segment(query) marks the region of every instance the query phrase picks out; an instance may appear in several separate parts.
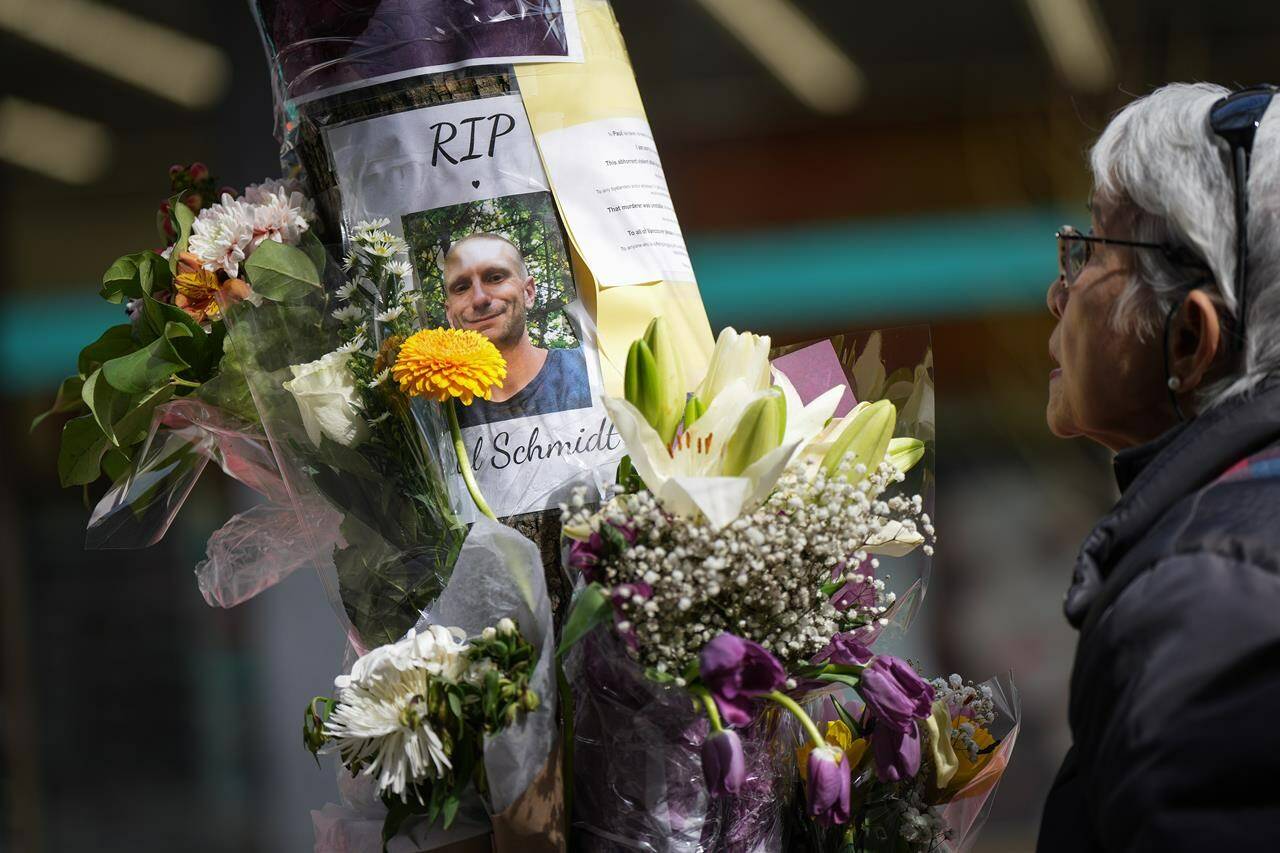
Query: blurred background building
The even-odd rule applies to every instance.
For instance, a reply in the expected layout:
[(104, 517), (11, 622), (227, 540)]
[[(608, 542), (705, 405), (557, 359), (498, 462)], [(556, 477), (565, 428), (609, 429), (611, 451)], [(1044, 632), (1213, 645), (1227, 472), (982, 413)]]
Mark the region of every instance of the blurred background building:
[[(926, 666), (980, 677), (1013, 670), (1023, 695), (1023, 734), (978, 851), (1031, 850), (1041, 802), (1066, 744), (1065, 688), (1074, 640), (1059, 611), (1076, 546), (1114, 496), (1105, 455), (1082, 443), (1053, 441), (1043, 426), (1051, 322), (1042, 297), (1055, 272), (1054, 229), (1063, 222), (1087, 222), (1087, 146), (1117, 107), (1165, 81), (1200, 80), (1245, 84), (1276, 78), (1274, 45), (1280, 26), (1274, 0), (1015, 0), (907, 5), (788, 0), (614, 0), (713, 324), (747, 327), (789, 342), (860, 328), (929, 322), (933, 328), (937, 385), (939, 550), (916, 637)], [(298, 725), (305, 701), (328, 691), (343, 641), (316, 577), (304, 571), (235, 611), (207, 608), (190, 573), (210, 532), (250, 497), (208, 476), (165, 541), (144, 552), (85, 552), (85, 496), (56, 487), (57, 425), (27, 432), (83, 344), (117, 317), (95, 294), (102, 272), (117, 255), (158, 243), (152, 222), (170, 163), (203, 160), (231, 186), (278, 173), (266, 63), (247, 7), (225, 0), (0, 0), (0, 367), (4, 477), (0, 493), (0, 849), (18, 851), (291, 851), (311, 848), (310, 810), (336, 798), (332, 766), (319, 771), (301, 747)]]

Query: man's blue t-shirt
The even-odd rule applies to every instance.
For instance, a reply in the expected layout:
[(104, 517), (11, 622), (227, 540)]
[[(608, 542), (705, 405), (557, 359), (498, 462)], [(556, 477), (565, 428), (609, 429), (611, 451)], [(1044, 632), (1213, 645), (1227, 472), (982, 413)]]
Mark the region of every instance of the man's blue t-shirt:
[(592, 407), (591, 392), (584, 351), (579, 347), (571, 349), (549, 349), (546, 361), (534, 378), (516, 394), (507, 400), (499, 402), (475, 399), (470, 406), (459, 406), (459, 421), (462, 428), (518, 418)]

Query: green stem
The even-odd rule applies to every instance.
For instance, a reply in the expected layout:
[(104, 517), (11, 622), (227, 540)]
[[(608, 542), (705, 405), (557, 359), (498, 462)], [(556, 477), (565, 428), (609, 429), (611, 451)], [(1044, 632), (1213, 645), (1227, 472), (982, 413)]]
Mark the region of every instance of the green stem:
[(497, 517), (488, 505), (481, 494), (472, 471), (466, 448), (462, 438), (461, 431), (456, 412), (457, 399), (452, 399), (444, 404), (456, 454), (462, 475), (471, 496), (478, 509), (485, 515), (496, 521)]
[(796, 717), (804, 728), (816, 747), (826, 747), (826, 741), (819, 732), (815, 724), (801, 706), (788, 696), (777, 691), (773, 691), (764, 697), (781, 705)]
[(711, 725), (712, 731), (717, 733), (723, 731), (723, 724), (716, 704), (709, 691), (704, 688), (697, 687), (692, 690), (693, 694), (703, 702)]

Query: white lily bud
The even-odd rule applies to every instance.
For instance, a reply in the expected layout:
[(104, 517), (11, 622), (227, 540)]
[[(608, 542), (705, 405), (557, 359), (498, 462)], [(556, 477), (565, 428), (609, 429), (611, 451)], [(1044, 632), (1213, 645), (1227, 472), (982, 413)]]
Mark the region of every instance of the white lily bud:
[(875, 471), (885, 456), (896, 420), (896, 411), (892, 403), (884, 399), (867, 406), (846, 422), (834, 439), (821, 464), (830, 475), (834, 475), (847, 460), (851, 470), (860, 465), (865, 466), (865, 472)]
[(727, 326), (718, 336), (707, 371), (695, 394), (705, 406), (709, 407), (721, 390), (735, 379), (745, 379), (751, 391), (765, 390), (771, 383), (771, 372), (768, 356), (771, 342), (769, 337), (748, 332), (740, 333)]

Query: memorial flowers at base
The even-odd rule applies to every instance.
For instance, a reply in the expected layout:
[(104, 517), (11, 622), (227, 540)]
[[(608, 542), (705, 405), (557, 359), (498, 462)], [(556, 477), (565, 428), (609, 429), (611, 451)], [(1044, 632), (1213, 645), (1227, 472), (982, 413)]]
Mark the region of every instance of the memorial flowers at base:
[(483, 759), (485, 737), (500, 733), (540, 706), (542, 699), (528, 686), (538, 653), (506, 617), (469, 639), (461, 629), (435, 625), (411, 631), (398, 642), (377, 647), (356, 661), (349, 673), (335, 678), (336, 697), (313, 699), (304, 718), (304, 742), (313, 753), (336, 753), (347, 771), (375, 778), (377, 793), (388, 809), (382, 837), (390, 840), (408, 815), (425, 815), (429, 823), (439, 822), (448, 830), (467, 792), (473, 789), (483, 797), (489, 789)]
[[(934, 529), (920, 496), (898, 488), (925, 451), (921, 440), (894, 436), (896, 410), (889, 400), (859, 402), (845, 417), (832, 418), (842, 388), (833, 388), (805, 405), (784, 374), (768, 369), (769, 339), (728, 329), (720, 335), (705, 380), (694, 390), (672, 381), (681, 371), (664, 364), (663, 321), (656, 320), (629, 352), (625, 398), (605, 401), (629, 454), (613, 497), (596, 510), (576, 498), (563, 511), (568, 563), (583, 579), (560, 644), (563, 653), (598, 628), (615, 635), (622, 650), (649, 682), (683, 692), (707, 719), (700, 757), (707, 790), (730, 800), (747, 786), (753, 750), (767, 753), (770, 741), (799, 735), (798, 763), (806, 814), (837, 845), (851, 842), (871, 850), (873, 837), (897, 839), (883, 849), (930, 850), (956, 834), (937, 809), (964, 790), (949, 787), (957, 772), (956, 743), (977, 763), (970, 744), (978, 730), (988, 731), (994, 719), (989, 688), (973, 688), (964, 701), (923, 678), (909, 662), (872, 649), (880, 633), (895, 615), (897, 597), (886, 588), (881, 560), (931, 548)], [(794, 726), (772, 726), (768, 739), (757, 736), (767, 712), (789, 716)], [(829, 704), (835, 715), (824, 731), (813, 715)], [(782, 780), (756, 779), (750, 784), (788, 788)], [(741, 834), (730, 818), (725, 835)], [(583, 690), (611, 689), (584, 681)]]

